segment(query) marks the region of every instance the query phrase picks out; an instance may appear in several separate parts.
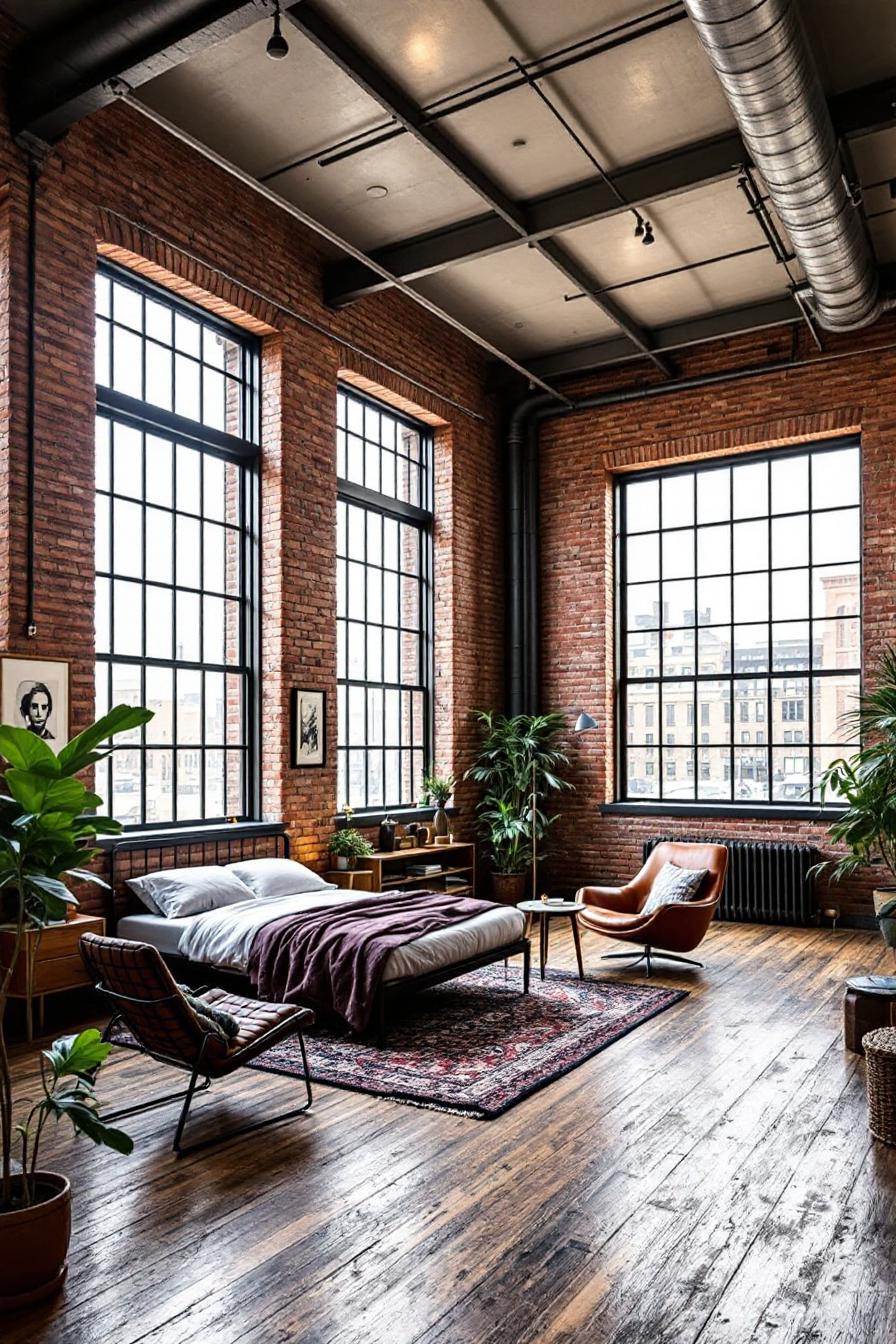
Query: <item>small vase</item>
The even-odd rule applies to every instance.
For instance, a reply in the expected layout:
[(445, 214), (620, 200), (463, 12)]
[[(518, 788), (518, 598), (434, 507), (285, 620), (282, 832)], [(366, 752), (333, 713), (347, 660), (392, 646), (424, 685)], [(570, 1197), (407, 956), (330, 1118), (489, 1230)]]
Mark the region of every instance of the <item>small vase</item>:
[(349, 867), (349, 860), (347, 856), (335, 855), (335, 862), (336, 870), (341, 871), (347, 871)]
[(448, 815), (443, 806), (438, 806), (435, 811), (433, 819), (433, 833), (435, 837), (442, 836), (447, 837), (450, 833), (450, 823)]

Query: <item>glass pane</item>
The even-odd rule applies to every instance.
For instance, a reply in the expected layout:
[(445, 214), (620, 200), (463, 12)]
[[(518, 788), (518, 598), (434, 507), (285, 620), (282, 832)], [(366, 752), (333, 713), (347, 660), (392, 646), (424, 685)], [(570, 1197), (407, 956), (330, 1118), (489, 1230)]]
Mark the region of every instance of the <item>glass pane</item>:
[(731, 726), (733, 743), (740, 745), (768, 743), (768, 687), (765, 679), (735, 679), (733, 686), (732, 721)]
[(753, 571), (766, 568), (768, 564), (768, 555), (769, 525), (766, 519), (756, 521), (736, 523), (733, 528), (733, 567), (736, 572)]
[(204, 424), (222, 431), (226, 429), (225, 382), (223, 374), (214, 369), (204, 367), (202, 371), (202, 419)]
[(98, 319), (95, 326), (95, 378), (98, 385), (108, 387), (111, 382), (111, 330), (109, 322)]
[(857, 447), (815, 454), (812, 459), (812, 500), (814, 509), (860, 504), (860, 452)]
[(347, 674), (351, 679), (361, 680), (365, 679), (365, 647), (366, 643), (364, 626), (356, 622), (348, 622), (348, 665)]
[(110, 585), (108, 579), (97, 578), (96, 583), (95, 616), (95, 641), (97, 653), (108, 653), (110, 649), (110, 620), (111, 616), (110, 601)]
[(768, 782), (768, 750), (764, 746), (734, 747), (734, 763), (733, 797), (736, 802), (769, 801)]
[(630, 481), (626, 487), (626, 525), (629, 533), (652, 531), (659, 527), (659, 481), (655, 479), (651, 481)]
[(860, 622), (857, 618), (845, 618), (813, 622), (812, 654), (814, 668), (832, 670), (839, 668), (858, 668), (861, 664), (861, 645)]
[(146, 628), (147, 646), (153, 657), (164, 658), (171, 658), (173, 649), (172, 608), (172, 594), (170, 590), (147, 586), (145, 591), (146, 611)]
[(804, 748), (788, 746), (781, 748), (772, 748), (772, 797), (773, 801), (805, 802), (809, 800), (810, 767), (809, 750)]
[(390, 569), (397, 569), (399, 565), (399, 529), (396, 521), (388, 518), (383, 518), (383, 565)]
[(661, 688), (661, 725), (662, 743), (672, 746), (686, 745), (693, 742), (695, 733), (694, 716), (695, 690), (693, 681), (664, 682)]
[(150, 341), (145, 347), (146, 363), (146, 385), (145, 394), (147, 402), (168, 410), (173, 409), (173, 365), (171, 352)]
[(723, 578), (699, 579), (697, 585), (697, 603), (698, 623), (708, 625), (723, 624), (731, 620), (731, 582), (729, 577)]
[(211, 749), (205, 753), (205, 799), (204, 818), (224, 817), (228, 813), (226, 798), (225, 752)]
[(809, 565), (809, 520), (808, 515), (796, 515), (772, 519), (772, 564), (775, 569)]
[(853, 717), (858, 705), (861, 687), (859, 676), (838, 676), (813, 677), (813, 696), (814, 740), (826, 744), (848, 744), (854, 748), (858, 745), (859, 734)]
[(201, 658), (200, 635), (200, 599), (198, 594), (188, 592), (178, 591), (176, 595), (176, 656), (180, 661), (199, 662)]
[(702, 627), (698, 634), (699, 664), (698, 670), (702, 674), (731, 671), (732, 662), (732, 650), (731, 627), (727, 625), (720, 627)]
[(726, 681), (702, 681), (697, 685), (698, 709), (697, 731), (701, 742), (705, 740), (710, 744), (723, 745), (730, 741), (731, 733), (730, 711), (731, 697), (730, 683)]
[(816, 568), (812, 569), (812, 615), (818, 618), (858, 615), (860, 610), (860, 591), (859, 566), (855, 564)]
[(777, 671), (799, 670), (808, 669), (810, 657), (810, 643), (809, 622), (776, 623), (772, 625), (772, 670)]
[(143, 515), (140, 504), (114, 499), (114, 525), (113, 569), (117, 575), (138, 577), (142, 575), (143, 560), (142, 549)]
[(665, 477), (662, 481), (662, 511), (664, 528), (671, 528), (689, 526), (694, 522), (694, 498), (695, 486), (693, 472)]
[(225, 528), (213, 523), (205, 523), (203, 527), (203, 585), (206, 589), (220, 592), (225, 590), (225, 539), (228, 534)]
[(202, 673), (196, 670), (181, 669), (177, 670), (177, 694), (176, 739), (179, 744), (200, 743), (202, 739)]
[(859, 560), (861, 552), (860, 523), (860, 511), (855, 508), (814, 513), (812, 524), (812, 557), (815, 564), (825, 565), (836, 562), (853, 562)]
[(383, 574), (383, 619), (385, 624), (392, 626), (399, 625), (399, 579), (397, 574), (387, 572)]
[(627, 539), (627, 551), (626, 570), (629, 581), (634, 582), (653, 580), (659, 578), (659, 539), (656, 533), (631, 537)]
[(774, 620), (800, 620), (809, 616), (809, 569), (779, 571), (772, 575), (772, 616)]
[(172, 502), (172, 445), (169, 441), (147, 434), (145, 442), (146, 482), (146, 498), (148, 502), (170, 506)]
[(744, 623), (768, 620), (769, 615), (768, 605), (769, 589), (768, 578), (766, 574), (747, 574), (734, 576), (734, 620), (739, 623)]
[(695, 585), (692, 579), (662, 583), (663, 609), (663, 623), (665, 627), (675, 627), (690, 626), (695, 623)]
[(172, 669), (148, 665), (145, 671), (145, 706), (153, 711), (154, 717), (146, 727), (146, 741), (154, 743), (171, 743), (174, 739), (174, 675)]
[(628, 585), (626, 591), (626, 616), (627, 628), (631, 630), (642, 628), (658, 628), (660, 621), (660, 592), (659, 583), (652, 583)]
[(766, 462), (758, 462), (733, 467), (732, 473), (733, 512), (735, 518), (758, 518), (768, 513), (768, 466)]
[(697, 796), (700, 801), (709, 802), (730, 800), (732, 796), (731, 767), (731, 756), (728, 748), (706, 747), (700, 749), (697, 754)]
[(829, 803), (845, 801), (834, 785), (826, 785), (822, 798), (822, 775), (833, 763), (848, 755), (843, 746), (816, 746), (812, 752), (813, 768), (813, 791), (812, 796), (814, 801)]
[(372, 681), (383, 681), (383, 636), (382, 627), (378, 625), (367, 625), (367, 678)]
[[(662, 534), (662, 572), (664, 580), (692, 576), (695, 568), (695, 532), (691, 529), (667, 531)], [(632, 545), (640, 541), (648, 544), (651, 539), (647, 537), (629, 540), (629, 563), (632, 555)], [(652, 574), (645, 573), (638, 577), (651, 578)], [(636, 578), (629, 568), (629, 577)]]
[(143, 653), (142, 587), (139, 583), (116, 580), (113, 586), (113, 608), (112, 629), (113, 651), (123, 656), (140, 657)]
[(132, 825), (139, 822), (141, 813), (140, 784), (140, 752), (136, 750), (125, 750), (117, 749), (110, 762), (110, 770), (112, 778), (111, 791), (111, 803), (112, 815), (124, 825)]
[(697, 521), (702, 524), (729, 519), (731, 515), (731, 472), (728, 467), (703, 471), (697, 473)]
[(677, 747), (664, 749), (663, 754), (661, 790), (663, 798), (673, 800), (693, 799), (695, 795), (694, 749)]
[(771, 459), (772, 498), (772, 514), (797, 512), (806, 510), (809, 504), (808, 483), (808, 456)]
[(201, 457), (200, 452), (177, 444), (176, 453), (176, 477), (177, 507), (180, 511), (196, 514), (200, 513), (200, 503)]
[[(143, 695), (141, 687), (141, 670), (138, 665), (113, 663), (111, 667), (111, 704), (126, 704), (139, 707), (143, 702)], [(141, 730), (137, 728), (118, 734), (115, 739), (116, 748), (139, 743), (141, 739)]]
[(176, 752), (177, 774), (176, 812), (178, 820), (188, 820), (201, 818), (203, 813), (201, 796), (202, 792), (202, 753), (197, 750), (180, 750)]
[(365, 557), (364, 547), (366, 526), (364, 510), (350, 504), (347, 510), (347, 554), (350, 559), (363, 561)]
[(173, 549), (172, 538), (172, 514), (166, 510), (153, 508), (146, 508), (146, 577), (151, 580), (168, 583), (172, 582)]
[(116, 282), (112, 285), (113, 309), (113, 317), (116, 323), (121, 323), (139, 332), (143, 327), (143, 305), (142, 296), (140, 292), (122, 283)]
[(777, 744), (809, 742), (809, 682), (807, 677), (795, 677), (775, 678), (772, 683), (772, 741)]
[(627, 742), (632, 743), (644, 743), (652, 741), (659, 742), (660, 721), (659, 712), (659, 688), (657, 682), (641, 684), (634, 684), (629, 687), (627, 693)]
[(165, 344), (171, 345), (172, 339), (172, 313), (170, 307), (147, 297), (145, 301), (145, 330), (147, 335)]
[(377, 565), (382, 564), (382, 543), (383, 521), (382, 516), (371, 509), (366, 515), (367, 543), (367, 559), (369, 563)]
[(142, 469), (143, 449), (141, 432), (117, 422), (114, 427), (113, 478), (113, 487), (116, 494), (128, 496), (139, 500), (143, 495), (143, 474)]
[(174, 318), (174, 343), (177, 349), (198, 357), (201, 351), (201, 327), (199, 322), (178, 312)]
[(95, 432), (96, 453), (95, 457), (96, 489), (101, 490), (107, 490), (111, 488), (110, 471), (110, 454), (111, 422), (105, 417), (97, 416)]
[(697, 530), (697, 573), (702, 575), (727, 574), (731, 571), (731, 525), (725, 524), (702, 527)]
[[(246, 738), (244, 715), (244, 702), (246, 689), (244, 676), (237, 674), (225, 674), (226, 700), (226, 735), (228, 744), (239, 744), (245, 742)], [(237, 777), (241, 779), (241, 766)]]
[(659, 669), (659, 635), (654, 632), (637, 631), (631, 634), (627, 642), (628, 649), (627, 676), (641, 678), (657, 676)]
[(143, 344), (139, 336), (125, 328), (115, 325), (112, 329), (112, 385), (114, 390), (135, 398), (141, 398), (143, 393), (142, 358)]
[(178, 584), (194, 588), (200, 587), (200, 524), (197, 519), (182, 515), (177, 515), (176, 526), (176, 572)]
[(769, 627), (765, 622), (734, 626), (734, 670), (738, 673), (763, 672), (768, 670), (769, 642)]
[(367, 754), (367, 806), (382, 806), (384, 802), (383, 787), (383, 751), (369, 750)]
[(204, 596), (202, 601), (203, 619), (203, 658), (206, 663), (221, 664), (227, 661), (225, 649), (225, 599), (216, 597)]
[(108, 496), (97, 493), (95, 501), (95, 561), (96, 569), (108, 573), (110, 568), (110, 501)]
[(627, 797), (636, 798), (659, 798), (660, 785), (658, 755), (652, 748), (634, 747), (626, 751), (626, 775), (625, 788)]
[(227, 815), (231, 817), (237, 817), (246, 813), (244, 756), (242, 752), (230, 751), (226, 753)]

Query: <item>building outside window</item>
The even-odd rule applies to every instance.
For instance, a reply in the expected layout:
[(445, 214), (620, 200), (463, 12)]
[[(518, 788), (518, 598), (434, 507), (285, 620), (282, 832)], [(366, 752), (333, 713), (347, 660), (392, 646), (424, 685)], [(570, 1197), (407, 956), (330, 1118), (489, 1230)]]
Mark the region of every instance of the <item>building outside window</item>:
[[(856, 702), (861, 676), (861, 453), (857, 440), (845, 440), (630, 476), (616, 485), (620, 644), (619, 699), (627, 733), (619, 744), (620, 774), (630, 799), (791, 805), (819, 800), (818, 781), (824, 768), (851, 746), (841, 715)], [(675, 733), (659, 745), (660, 769), (652, 778), (645, 773), (645, 726), (658, 713)], [(730, 727), (736, 715), (739, 722), (768, 725), (764, 733), (736, 741)], [(696, 705), (701, 727), (701, 770), (693, 783)]]
[(113, 758), (97, 770), (97, 790), (115, 817), (130, 826), (190, 823), (257, 816), (257, 717), (254, 711), (257, 658), (256, 544), (259, 437), (259, 344), (257, 339), (121, 269), (101, 264), (96, 283), (96, 713), (120, 702), (147, 705), (155, 715), (144, 728), (117, 738)]
[(344, 386), (337, 393), (337, 571), (338, 801), (359, 810), (391, 809), (418, 804), (432, 748), (433, 503), (433, 441), (429, 428)]

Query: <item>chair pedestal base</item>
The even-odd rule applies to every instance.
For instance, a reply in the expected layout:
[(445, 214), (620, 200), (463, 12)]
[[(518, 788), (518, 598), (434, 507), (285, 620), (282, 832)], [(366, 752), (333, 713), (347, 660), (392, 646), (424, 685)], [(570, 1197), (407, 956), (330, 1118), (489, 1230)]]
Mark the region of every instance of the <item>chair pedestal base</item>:
[(620, 952), (602, 955), (601, 960), (625, 960), (632, 968), (644, 961), (646, 965), (646, 977), (650, 978), (653, 959), (660, 959), (703, 969), (703, 963), (680, 955), (654, 949), (646, 945), (641, 952)]

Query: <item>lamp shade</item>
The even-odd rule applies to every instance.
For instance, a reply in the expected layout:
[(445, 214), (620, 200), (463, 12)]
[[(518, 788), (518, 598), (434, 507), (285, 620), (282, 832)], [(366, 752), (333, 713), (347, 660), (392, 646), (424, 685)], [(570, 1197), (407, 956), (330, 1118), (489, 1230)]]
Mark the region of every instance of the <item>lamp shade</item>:
[(574, 731), (578, 733), (591, 730), (598, 727), (597, 721), (584, 710), (580, 712), (576, 721)]

